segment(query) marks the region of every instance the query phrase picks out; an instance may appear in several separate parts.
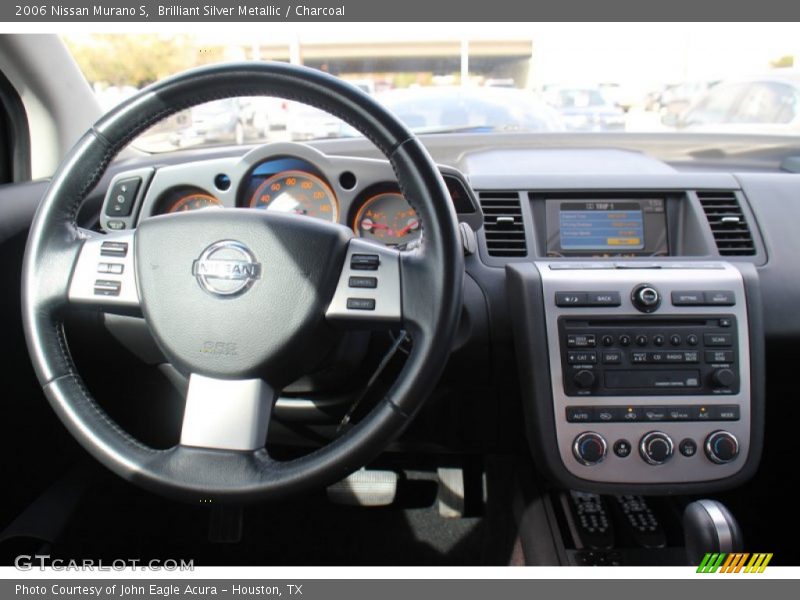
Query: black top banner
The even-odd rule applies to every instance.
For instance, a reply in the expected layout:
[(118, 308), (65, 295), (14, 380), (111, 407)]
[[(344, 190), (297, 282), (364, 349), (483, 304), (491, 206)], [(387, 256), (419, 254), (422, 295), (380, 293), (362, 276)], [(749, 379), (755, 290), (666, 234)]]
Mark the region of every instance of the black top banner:
[(571, 0), (564, 2), (521, 0), (492, 0), (488, 3), (471, 0), (332, 0), (185, 0), (64, 0), (53, 2), (14, 0), (0, 4), (0, 20), (6, 23), (113, 22), (356, 22), (378, 21), (417, 22), (623, 21), (800, 21), (800, 3), (783, 0), (762, 0), (758, 2), (738, 3), (730, 0)]

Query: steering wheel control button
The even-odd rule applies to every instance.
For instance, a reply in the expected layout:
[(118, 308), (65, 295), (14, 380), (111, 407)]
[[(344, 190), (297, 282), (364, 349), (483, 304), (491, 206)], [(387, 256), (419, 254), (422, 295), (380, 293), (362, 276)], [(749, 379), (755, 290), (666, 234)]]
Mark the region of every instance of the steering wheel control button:
[(739, 455), (739, 444), (737, 438), (731, 433), (723, 430), (719, 430), (711, 433), (706, 439), (704, 446), (706, 456), (713, 462), (717, 464), (723, 464), (731, 462)]
[(102, 262), (98, 264), (97, 273), (121, 275), (124, 271), (124, 264), (118, 263), (109, 263)]
[(233, 240), (222, 240), (209, 245), (193, 263), (192, 272), (201, 288), (211, 295), (226, 298), (240, 295), (252, 286), (255, 281), (261, 277), (261, 265), (247, 246), (240, 242)]
[(119, 296), (121, 291), (121, 282), (112, 280), (96, 280), (94, 284), (94, 294), (100, 296)]
[(376, 254), (354, 254), (351, 256), (350, 267), (353, 270), (359, 270), (374, 271), (378, 270), (380, 263), (380, 257)]
[(661, 301), (661, 296), (656, 288), (649, 284), (643, 283), (635, 287), (631, 294), (631, 300), (635, 308), (644, 313), (651, 313), (659, 308)]
[(605, 440), (600, 434), (593, 432), (585, 432), (578, 435), (573, 442), (573, 453), (577, 461), (586, 466), (593, 466), (603, 461), (607, 452), (607, 445)]
[(592, 306), (617, 307), (621, 305), (621, 298), (619, 292), (587, 292), (587, 305)]
[(378, 281), (376, 277), (372, 277), (350, 276), (348, 280), (348, 286), (351, 288), (365, 288), (372, 289), (377, 288)]
[(100, 252), (101, 256), (105, 256), (119, 258), (124, 258), (128, 252), (128, 244), (124, 242), (103, 241), (101, 245), (101, 250)]
[(369, 298), (347, 298), (347, 308), (351, 310), (358, 310), (375, 311), (376, 303), (375, 299)]
[(639, 445), (640, 455), (648, 464), (656, 466), (663, 464), (670, 460), (674, 451), (674, 446), (672, 440), (667, 434), (657, 431), (647, 432), (642, 438)]
[(106, 205), (106, 215), (114, 217), (127, 217), (131, 215), (138, 190), (141, 184), (141, 178), (137, 177), (118, 181), (112, 188), (109, 194), (109, 200)]
[(731, 306), (735, 305), (735, 294), (731, 291), (726, 291), (708, 291), (704, 292), (705, 305), (718, 306)]
[(614, 443), (613, 448), (614, 453), (617, 457), (621, 458), (625, 458), (629, 456), (631, 452), (632, 447), (629, 441), (625, 439), (619, 439)]
[(679, 451), (681, 455), (685, 457), (690, 458), (696, 455), (697, 451), (697, 445), (693, 439), (689, 438), (684, 438), (679, 444)]
[(555, 302), (557, 307), (584, 307), (588, 305), (588, 294), (585, 292), (555, 292)]

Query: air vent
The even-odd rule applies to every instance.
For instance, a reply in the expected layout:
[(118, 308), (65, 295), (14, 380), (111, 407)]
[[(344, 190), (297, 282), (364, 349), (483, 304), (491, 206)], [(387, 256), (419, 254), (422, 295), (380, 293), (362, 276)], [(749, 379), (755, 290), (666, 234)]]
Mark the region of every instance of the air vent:
[(484, 228), (489, 256), (496, 257), (527, 257), (527, 247), (519, 197), (518, 193), (498, 192), (485, 192), (479, 194), (480, 202), (484, 216)]
[(697, 194), (706, 215), (720, 255), (725, 256), (751, 256), (756, 254), (753, 238), (745, 217), (737, 198), (733, 192), (720, 191), (722, 192), (698, 192)]

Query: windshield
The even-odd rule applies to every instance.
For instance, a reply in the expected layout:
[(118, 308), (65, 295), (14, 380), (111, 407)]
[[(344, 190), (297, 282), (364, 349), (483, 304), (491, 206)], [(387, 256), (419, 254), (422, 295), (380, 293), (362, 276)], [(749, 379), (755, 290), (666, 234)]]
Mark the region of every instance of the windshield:
[[(66, 35), (64, 40), (106, 110), (148, 84), (191, 67), (229, 60), (276, 60), (309, 66), (345, 79), (393, 111), (414, 132), (428, 134), (455, 132), (660, 132), (789, 135), (800, 134), (800, 69), (795, 69), (795, 59), (800, 60), (796, 31), (786, 24), (761, 24), (757, 32), (732, 24), (601, 24), (529, 24), (484, 30), (464, 26), (456, 36), (438, 28), (415, 31), (384, 29), (378, 37), (372, 29), (333, 32), (322, 28), (258, 35), (213, 34), (183, 35)], [(274, 97), (224, 99), (189, 109), (162, 122), (135, 141), (136, 147), (151, 152), (166, 152), (182, 147), (306, 140), (359, 136), (352, 127), (321, 111)]]

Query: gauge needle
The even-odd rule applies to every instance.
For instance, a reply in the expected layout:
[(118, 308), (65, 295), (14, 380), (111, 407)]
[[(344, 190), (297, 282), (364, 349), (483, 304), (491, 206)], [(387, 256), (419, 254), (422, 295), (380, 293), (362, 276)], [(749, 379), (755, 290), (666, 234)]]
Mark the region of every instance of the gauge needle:
[[(390, 229), (388, 225), (380, 223), (373, 222), (369, 222), (369, 227), (373, 229)], [(362, 221), (362, 226), (363, 228), (364, 224)]]
[(411, 230), (416, 228), (418, 225), (418, 221), (413, 221), (408, 224), (408, 225), (397, 232), (397, 237), (401, 237), (407, 233)]

